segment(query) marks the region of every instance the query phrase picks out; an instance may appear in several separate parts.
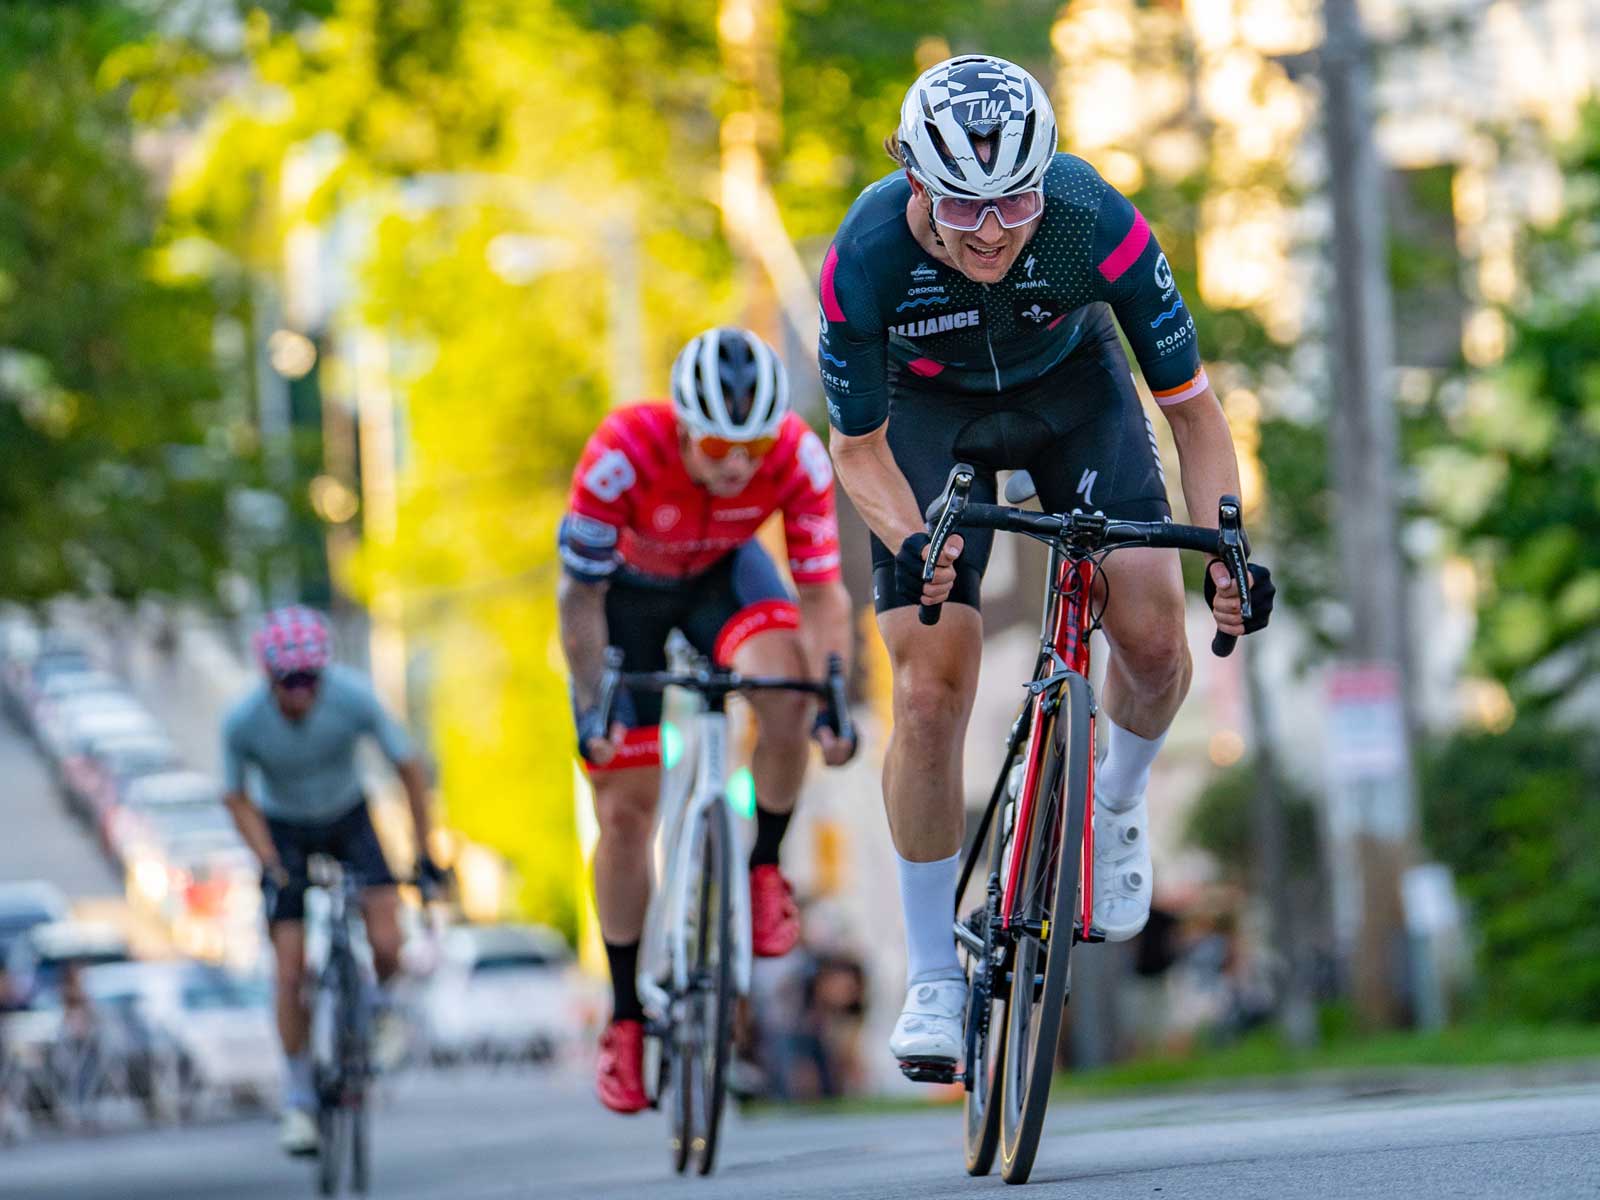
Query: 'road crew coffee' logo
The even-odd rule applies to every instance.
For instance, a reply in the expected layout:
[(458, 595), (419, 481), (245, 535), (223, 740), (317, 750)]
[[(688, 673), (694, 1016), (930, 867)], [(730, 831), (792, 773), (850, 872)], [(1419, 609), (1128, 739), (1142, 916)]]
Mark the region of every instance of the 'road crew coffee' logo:
[(980, 310), (967, 310), (961, 312), (940, 314), (890, 327), (891, 332), (900, 336), (913, 339), (951, 331), (957, 329), (978, 327), (980, 323)]

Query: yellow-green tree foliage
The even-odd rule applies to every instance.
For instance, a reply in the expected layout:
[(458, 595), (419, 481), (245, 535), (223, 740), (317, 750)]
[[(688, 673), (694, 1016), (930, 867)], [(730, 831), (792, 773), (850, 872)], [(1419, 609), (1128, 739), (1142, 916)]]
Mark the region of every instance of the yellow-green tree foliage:
[[(442, 792), (453, 827), (506, 853), (519, 870), (525, 910), (572, 929), (582, 891), (574, 819), (572, 735), (554, 613), (555, 531), (572, 462), (613, 395), (608, 291), (629, 231), (636, 240), (646, 343), (640, 378), (658, 380), (676, 344), (728, 310), (728, 264), (713, 203), (717, 146), (709, 104), (716, 64), (708, 60), (699, 92), (659, 88), (651, 65), (665, 54), (647, 30), (614, 37), (577, 28), (546, 2), (348, 0), (321, 23), (285, 30), (257, 12), (247, 23), (248, 78), (211, 107), (198, 152), (178, 177), (172, 204), (193, 230), (257, 269), (281, 270), (283, 237), (296, 221), (365, 231), (353, 298), (332, 322), (344, 334), (380, 335), (389, 352), (405, 447), (393, 539), (372, 528), (340, 582), (366, 598), (396, 588), (412, 646), (426, 646)], [(316, 161), (315, 186), (297, 197), (284, 183), (292, 159)], [(363, 366), (347, 360), (327, 375), (351, 379)], [(672, 70), (693, 81), (696, 63), (679, 58)]]

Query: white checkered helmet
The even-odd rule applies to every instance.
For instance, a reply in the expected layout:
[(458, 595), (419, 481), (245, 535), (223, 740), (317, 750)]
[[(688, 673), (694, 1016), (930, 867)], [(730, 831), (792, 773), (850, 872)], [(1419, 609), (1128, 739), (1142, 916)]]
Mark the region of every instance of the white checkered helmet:
[[(1057, 127), (1051, 103), (1036, 79), (1023, 68), (998, 57), (973, 55), (951, 58), (928, 69), (910, 86), (903, 103), (897, 136), (906, 168), (935, 196), (984, 199), (1040, 188), (1057, 147)], [(987, 161), (978, 153), (976, 143), (987, 140), (991, 143)]]
[(691, 339), (678, 354), (671, 373), (673, 405), (678, 418), (694, 435), (719, 437), (733, 442), (774, 436), (789, 408), (789, 387), (785, 367), (776, 352), (755, 333), (739, 327), (725, 326), (708, 330)]

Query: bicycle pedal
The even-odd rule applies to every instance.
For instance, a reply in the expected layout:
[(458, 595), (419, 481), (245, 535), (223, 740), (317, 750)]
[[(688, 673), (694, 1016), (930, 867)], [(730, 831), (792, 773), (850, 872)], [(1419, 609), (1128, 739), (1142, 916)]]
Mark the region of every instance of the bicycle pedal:
[(954, 1063), (948, 1060), (935, 1059), (931, 1060), (902, 1060), (899, 1065), (902, 1072), (909, 1080), (919, 1083), (951, 1084), (964, 1079), (964, 1073), (957, 1071)]

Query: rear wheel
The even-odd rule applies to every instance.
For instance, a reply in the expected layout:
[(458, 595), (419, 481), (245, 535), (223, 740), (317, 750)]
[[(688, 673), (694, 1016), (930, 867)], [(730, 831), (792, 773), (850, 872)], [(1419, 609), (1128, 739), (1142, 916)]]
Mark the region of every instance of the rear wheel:
[(1073, 673), (1062, 684), (1059, 709), (1051, 719), (1036, 799), (1027, 830), (1017, 830), (1018, 846), (1024, 855), (1016, 906), (1025, 930), (1017, 938), (1012, 965), (1000, 1092), (1000, 1147), (1002, 1176), (1007, 1183), (1025, 1183), (1031, 1172), (1043, 1127), (1062, 1016), (1068, 994), (1070, 962), (1078, 900), (1090, 766), (1092, 699), (1087, 681)]

